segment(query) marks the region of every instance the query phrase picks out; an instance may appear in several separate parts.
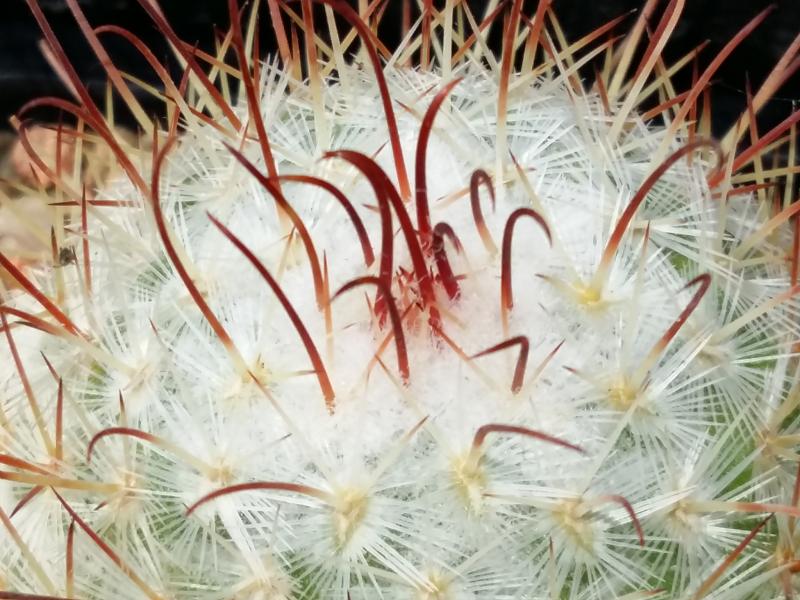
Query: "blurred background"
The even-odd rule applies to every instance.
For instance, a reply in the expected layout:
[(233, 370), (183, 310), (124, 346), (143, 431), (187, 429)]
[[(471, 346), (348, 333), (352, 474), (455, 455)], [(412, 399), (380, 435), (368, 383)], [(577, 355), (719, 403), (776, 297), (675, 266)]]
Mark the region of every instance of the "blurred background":
[[(65, 90), (44, 59), (38, 45), (41, 35), (25, 0), (4, 0), (0, 25), (0, 78), (3, 92), (0, 96), (0, 128), (9, 130), (8, 118), (29, 99), (44, 95), (67, 96)], [(778, 0), (775, 11), (738, 49), (716, 75), (713, 87), (714, 127), (717, 133), (724, 131), (745, 107), (744, 86), (747, 73), (756, 88), (800, 30), (800, 0)], [(667, 63), (681, 56), (706, 39), (710, 42), (701, 55), (701, 65), (706, 64), (743, 25), (771, 2), (767, 0), (687, 0), (683, 16), (665, 52)], [(160, 4), (175, 29), (183, 39), (206, 50), (213, 50), (214, 32), (227, 29), (227, 0), (161, 0)], [(90, 50), (63, 0), (38, 0), (83, 80), (98, 98), (102, 98), (105, 88), (105, 74)], [(174, 66), (171, 54), (137, 0), (78, 0), (92, 25), (112, 23), (124, 26), (147, 42), (156, 55)], [(642, 6), (644, 0), (554, 0), (554, 6), (570, 39), (575, 39), (615, 17)], [(761, 130), (787, 117), (793, 102), (800, 100), (800, 74), (796, 74), (764, 111), (760, 120)], [(108, 48), (117, 65), (124, 70), (155, 84), (155, 78), (134, 50), (123, 41), (107, 37)], [(390, 46), (398, 39), (402, 0), (386, 0), (388, 7), (381, 34)], [(271, 27), (262, 26), (262, 49), (273, 50)], [(691, 68), (686, 70), (676, 82), (679, 90), (690, 83)], [(476, 14), (482, 14), (485, 2), (481, 0), (468, 0)], [(525, 2), (529, 15), (535, 10), (536, 0)], [(498, 47), (500, 27), (490, 42)], [(150, 100), (143, 92), (140, 99), (146, 106)], [(632, 13), (625, 22), (630, 25), (637, 16)]]

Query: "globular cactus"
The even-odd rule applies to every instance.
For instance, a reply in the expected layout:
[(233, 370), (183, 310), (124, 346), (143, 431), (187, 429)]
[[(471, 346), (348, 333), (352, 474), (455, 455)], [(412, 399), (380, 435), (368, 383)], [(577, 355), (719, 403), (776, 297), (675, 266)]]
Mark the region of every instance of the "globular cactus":
[[(793, 199), (798, 111), (767, 133), (758, 131), (754, 115), (798, 66), (798, 36), (727, 136), (711, 141), (708, 87), (721, 60), (767, 16), (755, 16), (683, 94), (674, 90), (671, 69), (660, 56), (684, 3), (672, 1), (658, 18), (650, 1), (625, 36), (615, 37), (620, 19), (569, 45), (547, 0), (528, 16), (518, 0), (473, 15), (467, 2), (422, 3), (422, 12), (397, 49), (389, 50), (374, 36), (384, 3), (363, 4), (360, 14), (344, 1), (267, 2), (246, 13), (230, 0), (231, 27), (214, 57), (178, 40), (154, 1), (140, 0), (186, 69), (176, 82), (134, 35), (119, 27), (90, 28), (76, 0), (66, 2), (101, 60), (105, 36), (121, 36), (136, 47), (162, 81), (163, 116), (150, 118), (113, 62), (102, 60), (116, 94), (127, 102), (143, 134), (135, 142), (121, 136), (72, 70), (36, 1), (27, 0), (77, 101), (44, 99), (22, 109), (54, 104), (74, 121), (56, 130), (74, 146), (75, 168), (31, 158), (52, 184), (49, 261), (22, 267), (12, 256), (0, 255), (9, 282), (0, 311), (4, 348), (0, 376), (0, 598), (483, 599), (793, 598), (797, 570), (800, 423), (798, 261), (800, 238)], [(105, 145), (119, 173), (97, 189), (82, 187), (83, 142)], [(276, 34), (279, 58), (261, 63), (255, 38), (261, 12)], [(501, 54), (487, 49), (489, 29), (505, 26)], [(593, 62), (598, 73), (591, 84), (581, 79)]]

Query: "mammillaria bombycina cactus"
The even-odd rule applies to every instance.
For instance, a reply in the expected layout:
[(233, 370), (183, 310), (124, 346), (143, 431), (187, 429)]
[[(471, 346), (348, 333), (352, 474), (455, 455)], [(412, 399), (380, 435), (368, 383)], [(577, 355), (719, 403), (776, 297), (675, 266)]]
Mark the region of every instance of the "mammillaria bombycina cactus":
[[(178, 39), (153, 0), (140, 0), (185, 69), (177, 81), (135, 35), (117, 26), (90, 27), (76, 0), (65, 0), (142, 132), (136, 142), (117, 133), (113, 115), (97, 106), (73, 70), (36, 1), (28, 0), (56, 64), (76, 98), (35, 100), (20, 111), (20, 140), (25, 146), (24, 118), (36, 107), (53, 104), (66, 115), (54, 134), (70, 141), (74, 168), (30, 157), (52, 185), (52, 230), (39, 233), (53, 260), (25, 266), (0, 253), (10, 287), (3, 292), (0, 419), (0, 598), (301, 599), (792, 599), (800, 566), (798, 455), (800, 428), (798, 261), (800, 237), (793, 198), (798, 111), (769, 131), (758, 131), (756, 113), (799, 66), (797, 37), (727, 136), (711, 141), (709, 86), (720, 63), (767, 15), (758, 13), (680, 94), (671, 81), (697, 54), (668, 67), (660, 57), (685, 3), (649, 1), (622, 36), (620, 18), (573, 43), (567, 42), (548, 0), (526, 15), (520, 2), (489, 2), (485, 14), (474, 14), (466, 1), (424, 2), (398, 48), (388, 49), (375, 35), (385, 3), (265, 1), (246, 10), (230, 0), (231, 25), (212, 56)], [(162, 82), (163, 116), (151, 118), (138, 102), (133, 81), (108, 61), (103, 42), (116, 35), (134, 46)], [(119, 172), (97, 189), (83, 187), (83, 143), (104, 144)], [(257, 41), (258, 17), (277, 37), (278, 57), (262, 63)], [(501, 53), (493, 55), (486, 42), (490, 29), (504, 27)]]

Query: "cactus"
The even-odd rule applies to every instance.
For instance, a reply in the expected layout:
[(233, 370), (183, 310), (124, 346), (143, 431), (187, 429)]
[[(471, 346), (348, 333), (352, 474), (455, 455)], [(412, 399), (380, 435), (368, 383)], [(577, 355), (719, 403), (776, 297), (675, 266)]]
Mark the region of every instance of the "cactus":
[[(78, 79), (36, 1), (27, 1), (76, 100), (36, 100), (20, 110), (20, 120), (39, 105), (53, 104), (73, 121), (56, 132), (71, 141), (80, 167), (81, 142), (104, 145), (117, 174), (87, 190), (80, 169), (31, 158), (51, 182), (51, 259), (27, 266), (0, 252), (8, 286), (0, 310), (4, 351), (0, 377), (0, 598), (301, 599), (791, 599), (797, 570), (800, 422), (797, 210), (793, 197), (798, 111), (767, 133), (758, 131), (755, 114), (798, 66), (798, 36), (726, 137), (711, 139), (708, 86), (718, 65), (768, 14), (760, 13), (696, 77), (687, 93), (675, 92), (670, 78), (693, 57), (667, 68), (660, 56), (684, 4), (674, 1), (654, 20), (651, 1), (622, 37), (619, 18), (575, 43), (566, 42), (548, 0), (526, 15), (519, 0), (473, 15), (467, 2), (427, 3), (397, 49), (387, 49), (376, 37), (380, 2), (357, 11), (342, 0), (256, 3), (249, 13), (230, 0), (231, 26), (215, 57), (178, 40), (155, 2), (140, 0), (186, 69), (176, 81), (132, 33), (117, 27), (90, 28), (76, 0), (66, 2), (101, 60), (106, 36), (120, 36), (136, 47), (162, 81), (163, 116), (149, 117), (114, 62), (103, 61), (115, 94), (126, 101), (143, 135), (124, 138)], [(255, 43), (258, 16), (268, 15), (280, 51), (264, 62)], [(502, 52), (492, 55), (485, 44), (490, 29), (505, 27)]]

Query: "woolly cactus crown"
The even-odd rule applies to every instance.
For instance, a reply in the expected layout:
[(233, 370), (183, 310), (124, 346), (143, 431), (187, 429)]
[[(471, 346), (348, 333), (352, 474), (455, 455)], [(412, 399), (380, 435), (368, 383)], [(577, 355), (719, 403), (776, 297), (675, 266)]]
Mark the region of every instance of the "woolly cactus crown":
[[(131, 32), (112, 26), (91, 30), (75, 0), (66, 1), (100, 59), (106, 57), (100, 35), (119, 35), (134, 44), (163, 81), (164, 120), (150, 120), (114, 63), (104, 62), (116, 93), (127, 101), (144, 134), (136, 144), (123, 139), (77, 78), (35, 0), (28, 0), (57, 64), (80, 102), (45, 99), (22, 109), (50, 103), (76, 118), (57, 137), (106, 145), (120, 173), (97, 189), (84, 189), (79, 160), (71, 172), (32, 153), (32, 160), (53, 182), (51, 260), (27, 266), (0, 252), (0, 263), (14, 282), (0, 307), (5, 345), (0, 381), (0, 598), (438, 599), (792, 598), (797, 568), (798, 464), (798, 235), (792, 202), (797, 111), (771, 131), (759, 134), (754, 115), (798, 66), (799, 36), (748, 104), (748, 110), (721, 142), (710, 141), (708, 85), (721, 61), (767, 14), (749, 22), (685, 93), (676, 93), (670, 80), (694, 55), (668, 68), (659, 57), (684, 5), (674, 0), (658, 16), (651, 0), (623, 38), (609, 37), (619, 19), (574, 43), (566, 42), (548, 0), (527, 16), (518, 0), (473, 15), (466, 2), (425, 3), (399, 48), (389, 52), (374, 35), (384, 2), (355, 9), (343, 1), (287, 3), (271, 0), (245, 14), (230, 0), (231, 26), (214, 57), (177, 40), (155, 2), (141, 0), (186, 69), (177, 82)], [(268, 14), (278, 42), (279, 59), (260, 63), (255, 33), (259, 11)], [(494, 57), (485, 46), (488, 30), (504, 25), (504, 52)], [(578, 77), (594, 61), (598, 75), (590, 87)], [(355, 61), (344, 60), (359, 39)]]

